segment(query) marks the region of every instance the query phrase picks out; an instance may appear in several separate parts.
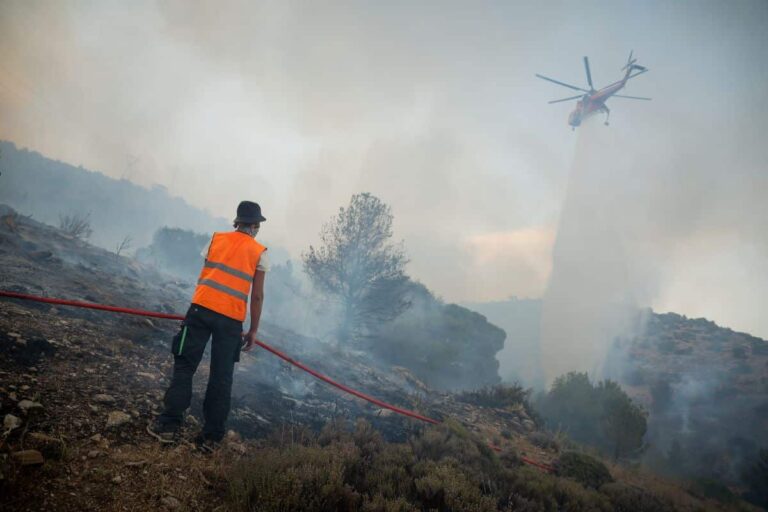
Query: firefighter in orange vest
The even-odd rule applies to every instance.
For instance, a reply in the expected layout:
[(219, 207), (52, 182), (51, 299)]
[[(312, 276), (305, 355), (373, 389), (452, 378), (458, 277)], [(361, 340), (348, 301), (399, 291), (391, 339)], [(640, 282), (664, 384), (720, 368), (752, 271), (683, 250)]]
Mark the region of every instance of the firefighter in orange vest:
[[(210, 372), (203, 407), (204, 427), (195, 440), (201, 449), (210, 451), (225, 435), (225, 422), (229, 413), (234, 366), (241, 350), (248, 351), (254, 346), (263, 304), (265, 271), (269, 270), (264, 246), (255, 239), (261, 222), (265, 221), (258, 203), (244, 201), (239, 204), (234, 222), (234, 231), (214, 234), (204, 254), (205, 260), (191, 303), (179, 332), (173, 339), (171, 348), (174, 356), (174, 366), (172, 379), (164, 399), (164, 410), (155, 423), (148, 426), (148, 432), (163, 443), (172, 443), (178, 440), (184, 412), (190, 406), (193, 376), (202, 358), (208, 340), (212, 337)], [(250, 329), (244, 333), (243, 327), (250, 295)]]

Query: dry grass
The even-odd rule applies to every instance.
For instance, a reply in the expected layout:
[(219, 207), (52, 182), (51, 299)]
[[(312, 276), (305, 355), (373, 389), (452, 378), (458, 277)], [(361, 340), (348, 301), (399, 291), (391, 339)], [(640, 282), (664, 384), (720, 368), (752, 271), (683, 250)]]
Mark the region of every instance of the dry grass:
[(234, 511), (409, 511), (413, 510), (532, 511), (614, 511), (633, 512), (685, 510), (747, 510), (699, 500), (672, 484), (666, 485), (616, 466), (611, 466), (617, 482), (604, 484), (605, 478), (590, 489), (572, 478), (559, 477), (522, 465), (514, 453), (499, 457), (487, 448), (484, 442), (455, 423), (429, 427), (405, 444), (384, 443), (368, 423), (359, 422), (351, 432), (341, 423), (329, 424), (317, 438), (302, 437), (302, 443), (283, 443), (264, 447), (252, 458), (244, 459), (229, 470), (228, 509)]

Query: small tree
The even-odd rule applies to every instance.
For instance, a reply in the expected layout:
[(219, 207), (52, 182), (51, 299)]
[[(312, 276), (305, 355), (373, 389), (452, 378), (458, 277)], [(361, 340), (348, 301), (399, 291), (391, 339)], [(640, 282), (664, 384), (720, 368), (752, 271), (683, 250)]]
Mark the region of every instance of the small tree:
[(61, 231), (75, 239), (82, 240), (88, 239), (92, 234), (93, 231), (91, 227), (90, 216), (90, 212), (85, 214), (81, 213), (76, 213), (59, 216), (59, 227)]
[(196, 233), (192, 231), (178, 228), (172, 228), (166, 226), (155, 231), (151, 245), (136, 251), (137, 258), (141, 260), (147, 260), (171, 272), (184, 277), (191, 278), (199, 274), (204, 258), (200, 253), (210, 239), (210, 235)]
[(345, 342), (360, 338), (378, 325), (391, 321), (410, 306), (407, 298), (408, 278), (404, 271), (407, 260), (402, 245), (391, 243), (393, 217), (389, 207), (370, 193), (353, 194), (348, 208), (340, 208), (338, 215), (322, 227), (321, 234), (322, 245), (317, 248), (311, 246), (303, 256), (304, 268), (315, 286), (324, 292), (336, 297), (342, 307), (343, 316), (340, 327), (340, 339)]
[(542, 414), (551, 428), (564, 431), (574, 440), (578, 442), (595, 444), (597, 435), (597, 419), (599, 415), (599, 403), (596, 399), (594, 387), (586, 373), (571, 372), (555, 379), (551, 389), (542, 399), (539, 405)]
[(116, 247), (115, 253), (118, 258), (120, 256), (121, 252), (126, 251), (132, 246), (132, 236), (126, 235)]
[(600, 384), (597, 391), (603, 409), (600, 421), (604, 435), (615, 460), (638, 451), (642, 446), (643, 438), (647, 429), (646, 417), (644, 413), (614, 381), (606, 380)]
[(556, 379), (551, 389), (539, 402), (538, 406), (543, 417), (550, 428), (561, 428), (575, 441), (593, 445), (617, 458), (638, 453), (643, 446), (642, 441), (647, 429), (646, 415), (614, 381), (606, 380), (594, 386), (586, 373), (570, 373)]

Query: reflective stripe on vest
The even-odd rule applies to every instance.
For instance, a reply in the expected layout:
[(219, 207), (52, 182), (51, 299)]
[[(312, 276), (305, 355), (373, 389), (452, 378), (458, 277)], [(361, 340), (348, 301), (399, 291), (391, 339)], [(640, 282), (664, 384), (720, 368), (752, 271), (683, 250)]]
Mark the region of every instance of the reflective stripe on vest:
[(206, 285), (233, 296), (241, 300), (246, 301), (248, 300), (248, 295), (224, 285), (210, 279), (200, 279), (198, 282), (199, 285)]
[(212, 238), (207, 257), (200, 274), (192, 302), (239, 321), (243, 321), (246, 317), (247, 303), (251, 286), (261, 255), (267, 249), (247, 234), (235, 231), (226, 233), (215, 233)]
[(209, 260), (205, 260), (204, 266), (210, 268), (215, 268), (223, 271), (234, 276), (245, 280), (249, 282), (253, 279), (253, 276), (241, 271), (228, 266), (222, 263), (214, 262)]

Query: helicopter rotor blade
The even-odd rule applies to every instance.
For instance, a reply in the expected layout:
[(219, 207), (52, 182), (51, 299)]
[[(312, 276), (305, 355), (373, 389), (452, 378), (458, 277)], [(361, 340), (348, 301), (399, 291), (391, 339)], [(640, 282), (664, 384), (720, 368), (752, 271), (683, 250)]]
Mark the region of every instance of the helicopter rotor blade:
[(534, 75), (537, 77), (554, 83), (571, 89), (588, 93), (591, 91), (585, 90), (585, 89), (568, 84), (549, 78), (539, 74)]
[(578, 95), (566, 98), (550, 101), (547, 103), (551, 104), (556, 103), (578, 99), (583, 97), (583, 95), (579, 94), (581, 95)]
[(595, 90), (593, 85), (588, 58), (589, 57), (585, 56), (583, 57), (587, 80), (591, 90)]
[(652, 98), (644, 97), (639, 97), (622, 95), (614, 94), (612, 97), (629, 99), (642, 100), (650, 101), (651, 99)]

